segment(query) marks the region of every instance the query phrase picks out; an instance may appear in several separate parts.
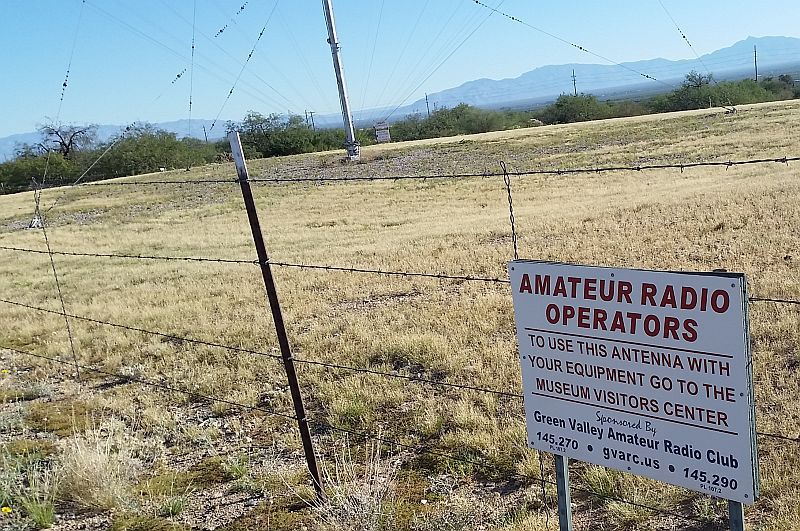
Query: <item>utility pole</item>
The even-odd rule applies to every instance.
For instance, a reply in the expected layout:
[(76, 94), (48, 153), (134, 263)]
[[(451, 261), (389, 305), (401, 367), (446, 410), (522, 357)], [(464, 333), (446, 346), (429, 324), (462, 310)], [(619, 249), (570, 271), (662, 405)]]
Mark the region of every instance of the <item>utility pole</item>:
[(203, 130), (206, 144), (207, 142), (208, 144), (208, 140), (207, 131), (205, 125), (203, 125)]
[(425, 93), (425, 97), (427, 112), (427, 116), (430, 117), (430, 109), (428, 97), (427, 93)]
[(312, 130), (315, 131), (316, 131), (315, 127), (314, 116), (315, 112), (313, 111), (309, 111), (310, 118), (311, 120)]
[(576, 82), (576, 78), (574, 69), (573, 69), (571, 78), (572, 77), (574, 92), (574, 96), (578, 96)]
[(754, 59), (755, 79), (756, 83), (758, 80), (758, 75), (757, 56), (757, 48), (755, 44), (754, 47)]
[(346, 139), (345, 146), (349, 161), (357, 161), (360, 157), (360, 146), (355, 137), (353, 120), (346, 88), (339, 44), (336, 33), (332, 4), (332, 0), (322, 0), (328, 33), (328, 42), (330, 46), (332, 55), (334, 68), (337, 81), (341, 105)]

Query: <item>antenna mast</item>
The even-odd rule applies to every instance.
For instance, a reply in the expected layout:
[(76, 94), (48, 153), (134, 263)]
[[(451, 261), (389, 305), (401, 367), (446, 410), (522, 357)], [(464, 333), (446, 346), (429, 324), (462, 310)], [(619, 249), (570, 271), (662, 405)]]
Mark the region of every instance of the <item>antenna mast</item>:
[(355, 137), (353, 119), (351, 111), (345, 83), (339, 44), (336, 33), (332, 4), (332, 0), (322, 0), (328, 33), (328, 42), (330, 46), (342, 110), (343, 119), (346, 138), (345, 145), (349, 161), (357, 161), (360, 157), (360, 146)]

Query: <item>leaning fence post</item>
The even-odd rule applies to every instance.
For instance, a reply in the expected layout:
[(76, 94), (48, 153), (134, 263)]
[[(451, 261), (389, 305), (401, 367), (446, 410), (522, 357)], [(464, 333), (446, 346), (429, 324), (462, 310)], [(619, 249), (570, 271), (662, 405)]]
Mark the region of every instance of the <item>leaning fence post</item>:
[(248, 172), (238, 132), (234, 131), (227, 136), (230, 143), (245, 206), (267, 294), (275, 326), (283, 362), (289, 386), (301, 437), (308, 468), (312, 478), (318, 499), (323, 500), (325, 496), (320, 477), (320, 473), (315, 454), (292, 356), (266, 248), (255, 204), (250, 185)]

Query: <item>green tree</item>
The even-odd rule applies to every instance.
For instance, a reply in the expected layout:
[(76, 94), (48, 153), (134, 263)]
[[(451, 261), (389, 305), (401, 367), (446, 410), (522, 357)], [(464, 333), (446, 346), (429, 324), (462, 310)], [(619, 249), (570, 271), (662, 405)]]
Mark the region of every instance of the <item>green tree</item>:
[(571, 95), (561, 94), (555, 103), (544, 108), (539, 114), (539, 119), (543, 122), (547, 124), (569, 123), (600, 119), (606, 118), (611, 116), (611, 109), (607, 103), (599, 102), (595, 96), (589, 94)]

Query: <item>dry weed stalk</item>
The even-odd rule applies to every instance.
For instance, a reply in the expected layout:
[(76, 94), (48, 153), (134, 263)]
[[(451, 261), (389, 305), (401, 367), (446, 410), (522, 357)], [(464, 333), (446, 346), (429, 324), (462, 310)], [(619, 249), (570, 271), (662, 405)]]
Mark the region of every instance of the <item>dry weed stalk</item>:
[(328, 500), (314, 504), (315, 510), (328, 528), (332, 530), (375, 531), (391, 529), (395, 495), (395, 481), (399, 460), (382, 455), (380, 443), (370, 441), (365, 443), (363, 464), (354, 457), (346, 437), (341, 445), (335, 446), (332, 456), (332, 462), (325, 463), (323, 459), (323, 480)]
[(61, 498), (70, 501), (83, 508), (93, 510), (106, 510), (127, 506), (130, 502), (130, 485), (137, 469), (136, 462), (131, 453), (129, 445), (123, 440), (121, 429), (115, 429), (113, 421), (107, 431), (98, 429), (65, 440), (61, 463), (62, 482), (60, 486)]

